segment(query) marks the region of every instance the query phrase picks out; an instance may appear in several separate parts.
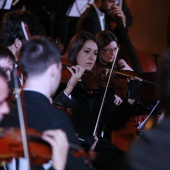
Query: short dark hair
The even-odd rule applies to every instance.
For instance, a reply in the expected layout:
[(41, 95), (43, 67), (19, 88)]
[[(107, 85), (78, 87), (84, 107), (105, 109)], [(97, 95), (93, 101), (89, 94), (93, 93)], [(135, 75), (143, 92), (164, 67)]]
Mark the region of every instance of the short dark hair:
[(7, 79), (7, 75), (5, 71), (0, 67), (0, 76), (4, 78), (6, 81)]
[(102, 31), (101, 30), (98, 34), (97, 32), (96, 38), (99, 46), (99, 50), (104, 47), (108, 45), (113, 41), (116, 41), (114, 42), (118, 43), (117, 37), (110, 31), (106, 30)]
[(96, 38), (95, 37), (92, 33), (84, 31), (79, 31), (81, 32), (76, 33), (72, 38), (70, 41), (65, 53), (64, 53), (63, 57), (67, 59), (72, 63), (70, 64), (76, 65), (77, 63), (77, 58), (76, 58), (78, 53), (83, 47), (86, 42), (86, 41), (91, 40), (95, 42), (97, 44)]
[(7, 58), (11, 61), (12, 61), (14, 65), (15, 62), (15, 58), (13, 54), (7, 47), (2, 44), (0, 44), (0, 59), (3, 58)]
[(34, 38), (24, 43), (21, 49), (21, 54), (20, 52), (21, 60), (21, 66), (24, 72), (28, 75), (35, 75), (40, 74), (46, 71), (50, 65), (55, 64), (53, 63), (60, 64), (61, 55), (60, 52), (59, 48), (56, 43), (46, 37), (34, 37)]
[(26, 39), (25, 38), (21, 25), (21, 21), (22, 21), (27, 24), (29, 31), (30, 34), (33, 35), (45, 35), (45, 30), (44, 28), (36, 17), (28, 11), (14, 10), (6, 13), (3, 17), (1, 24), (1, 36), (2, 42), (5, 46), (9, 46), (13, 44), (14, 44), (16, 38), (18, 38), (22, 41)]
[(25, 39), (24, 34), (21, 27), (21, 21), (22, 21), (20, 16), (21, 16), (22, 11), (10, 11), (6, 13), (3, 17), (1, 24), (1, 33), (2, 43), (6, 46), (12, 46), (10, 45), (14, 44), (16, 38), (20, 39), (22, 41)]

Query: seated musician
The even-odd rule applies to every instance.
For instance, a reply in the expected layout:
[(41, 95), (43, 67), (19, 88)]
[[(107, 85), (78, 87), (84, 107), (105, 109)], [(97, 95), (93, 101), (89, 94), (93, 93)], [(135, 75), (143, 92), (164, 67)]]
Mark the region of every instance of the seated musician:
[[(98, 43), (99, 49), (99, 55), (98, 62), (104, 65), (109, 68), (111, 68), (111, 65), (115, 57), (116, 52), (118, 47), (118, 41), (116, 37), (111, 31), (105, 30), (106, 31), (102, 31), (97, 34), (96, 37)], [(133, 71), (133, 69), (126, 63), (124, 59), (118, 59), (115, 66), (118, 71), (121, 70), (128, 70)]]
[[(135, 98), (139, 89), (141, 82), (137, 81), (129, 81), (130, 86), (131, 84), (128, 98), (122, 102), (120, 106), (114, 104), (115, 97), (114, 88), (112, 87), (108, 88), (108, 93), (107, 93), (98, 129), (97, 134), (93, 134), (105, 90), (105, 87), (94, 89), (88, 89), (86, 82), (82, 81), (83, 77), (86, 72), (85, 70), (92, 71), (94, 67), (96, 60), (98, 56), (98, 47), (97, 42), (95, 36), (90, 33), (86, 32), (79, 32), (73, 36), (63, 57), (72, 63), (72, 67), (68, 67), (68, 69), (72, 75), (67, 84), (61, 83), (60, 90), (64, 90), (54, 99), (54, 104), (60, 105), (67, 109), (67, 108), (71, 108), (72, 110), (71, 118), (76, 130), (79, 139), (85, 149), (89, 150), (89, 149), (97, 151), (97, 157), (93, 164), (96, 168), (102, 170), (107, 169), (107, 170), (115, 168), (116, 169), (120, 169), (121, 164), (121, 160), (123, 156), (123, 152), (115, 146), (108, 140), (100, 137), (104, 124), (110, 128), (115, 129), (121, 128), (124, 124), (131, 116), (134, 104)], [(123, 111), (126, 110), (126, 113)]]
[[(113, 63), (118, 46), (118, 41), (116, 37), (111, 31), (105, 30), (106, 31), (101, 31), (96, 35), (97, 43), (98, 41), (99, 51), (99, 56), (97, 62), (98, 62), (103, 65), (107, 68), (111, 68), (112, 63)], [(119, 59), (115, 61), (117, 62), (116, 63), (114, 67), (117, 71), (124, 70), (128, 70), (133, 71), (133, 69), (128, 65), (124, 59)], [(120, 105), (122, 101), (122, 100), (119, 96), (115, 94), (115, 99), (114, 103), (117, 105)]]
[[(54, 169), (59, 170), (64, 170), (65, 165), (67, 157), (68, 147), (68, 143), (67, 138), (64, 132), (60, 130), (49, 130), (43, 132), (42, 138), (51, 144), (53, 151), (52, 159), (53, 161), (53, 165)], [(6, 114), (9, 114), (10, 110), (10, 109), (7, 102), (8, 92), (8, 86), (7, 81), (6, 81), (8, 77), (2, 69), (0, 67), (0, 85), (1, 83), (0, 90), (0, 122)], [(3, 167), (0, 167), (0, 168), (4, 168), (4, 170), (5, 170), (5, 164)], [(3, 160), (3, 157), (1, 157), (1, 160)], [(1, 161), (0, 163), (1, 165)]]
[[(15, 63), (16, 61), (15, 67), (18, 71), (18, 76), (19, 86), (22, 86), (24, 82), (24, 76), (21, 71), (19, 57), (19, 52), (21, 48), (23, 43), (25, 40), (25, 36), (22, 29), (21, 25), (21, 21), (23, 21), (28, 27), (29, 31), (29, 35), (44, 35), (45, 33), (44, 28), (40, 23), (36, 17), (28, 11), (14, 10), (10, 11), (9, 11), (3, 16), (1, 24), (1, 34), (2, 44), (3, 44), (12, 52), (15, 57)], [(10, 81), (10, 88), (14, 88), (13, 73), (12, 75), (12, 81)]]
[[(37, 37), (25, 43), (22, 48), (21, 53), (21, 64), (24, 72), (26, 73), (27, 77), (23, 90), (20, 95), (22, 99), (23, 109), (26, 117), (27, 127), (33, 128), (37, 131), (42, 132), (49, 129), (59, 129), (63, 130), (66, 134), (69, 142), (74, 144), (79, 145), (79, 143), (76, 137), (75, 131), (71, 121), (68, 115), (64, 112), (51, 105), (51, 98), (57, 89), (60, 82), (61, 73), (60, 52), (59, 48), (55, 43), (48, 39), (44, 37)], [(92, 169), (94, 168), (85, 163), (86, 160), (84, 160), (81, 158), (75, 158), (71, 153), (71, 151), (69, 151), (66, 165), (66, 169)], [(2, 126), (19, 126), (18, 116), (18, 112), (15, 101), (10, 103), (11, 113), (5, 117), (1, 123)], [(50, 132), (44, 134), (50, 136)]]

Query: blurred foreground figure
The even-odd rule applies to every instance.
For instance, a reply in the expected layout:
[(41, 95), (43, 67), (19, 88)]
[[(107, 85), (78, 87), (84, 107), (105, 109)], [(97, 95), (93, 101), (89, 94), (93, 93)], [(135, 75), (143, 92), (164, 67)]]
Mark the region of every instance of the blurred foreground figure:
[(134, 142), (128, 152), (126, 162), (127, 160), (128, 168), (123, 168), (125, 169), (138, 170), (169, 170), (170, 168), (170, 164), (169, 160), (170, 154), (170, 88), (169, 90), (170, 84), (170, 47), (165, 53), (164, 55), (162, 68), (161, 81), (161, 90), (162, 102), (164, 106), (164, 115), (163, 119), (159, 121), (155, 127), (149, 130), (144, 132), (141, 137), (141, 138)]

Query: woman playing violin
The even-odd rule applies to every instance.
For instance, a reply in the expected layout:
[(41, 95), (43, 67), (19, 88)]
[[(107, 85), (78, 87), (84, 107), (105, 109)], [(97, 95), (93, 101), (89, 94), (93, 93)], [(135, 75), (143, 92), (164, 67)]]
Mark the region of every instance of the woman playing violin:
[[(97, 62), (103, 65), (107, 68), (111, 68), (111, 66), (115, 57), (116, 52), (118, 48), (118, 41), (116, 37), (111, 31), (105, 30), (106, 31), (101, 31), (96, 35), (97, 43), (98, 41), (99, 51), (99, 56)], [(120, 59), (116, 61), (116, 65), (115, 63), (114, 69), (118, 71), (122, 70), (126, 70), (133, 71), (133, 69), (128, 65), (124, 59)], [(122, 103), (122, 99), (117, 95), (115, 95), (115, 104), (120, 105)]]
[[(115, 57), (116, 51), (118, 47), (118, 41), (116, 37), (111, 31), (105, 30), (106, 31), (102, 31), (97, 34), (96, 37), (99, 47), (99, 55), (98, 62), (104, 65), (109, 68), (110, 68), (113, 61)], [(133, 71), (133, 70), (123, 59), (119, 59), (116, 64), (116, 69), (121, 70), (128, 70)]]
[[(94, 166), (98, 169), (120, 169), (123, 152), (111, 143), (108, 139), (102, 138), (100, 136), (104, 126), (114, 129), (118, 129), (122, 127), (124, 123), (128, 120), (131, 115), (133, 108), (133, 104), (136, 94), (138, 90), (135, 83), (131, 83), (130, 93), (128, 99), (123, 101), (119, 107), (114, 104), (115, 96), (114, 89), (109, 87), (106, 99), (104, 104), (103, 111), (97, 134), (94, 138), (93, 133), (105, 89), (105, 87), (98, 89), (87, 89), (85, 82), (82, 81), (82, 76), (85, 70), (90, 70), (92, 71), (95, 66), (95, 63), (98, 56), (98, 47), (96, 39), (91, 33), (85, 32), (79, 32), (73, 36), (63, 57), (67, 59), (73, 66), (67, 69), (73, 74), (67, 84), (60, 84), (60, 90), (63, 89), (63, 91), (55, 98), (54, 103), (55, 104), (62, 106), (67, 109), (68, 108), (72, 109), (71, 119), (75, 127), (78, 138), (85, 149), (89, 150), (89, 149), (97, 151), (97, 159), (93, 162)], [(123, 109), (127, 111), (125, 115), (123, 112)]]

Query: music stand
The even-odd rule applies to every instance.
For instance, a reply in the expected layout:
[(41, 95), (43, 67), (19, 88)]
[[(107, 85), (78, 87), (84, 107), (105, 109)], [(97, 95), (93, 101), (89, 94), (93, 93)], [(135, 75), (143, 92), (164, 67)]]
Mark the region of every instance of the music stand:
[(153, 113), (157, 107), (160, 102), (160, 100), (158, 100), (155, 105), (152, 109), (150, 113), (142, 123), (137, 127), (137, 131), (139, 132), (139, 135), (143, 134), (141, 133), (142, 131), (142, 129), (146, 123)]

